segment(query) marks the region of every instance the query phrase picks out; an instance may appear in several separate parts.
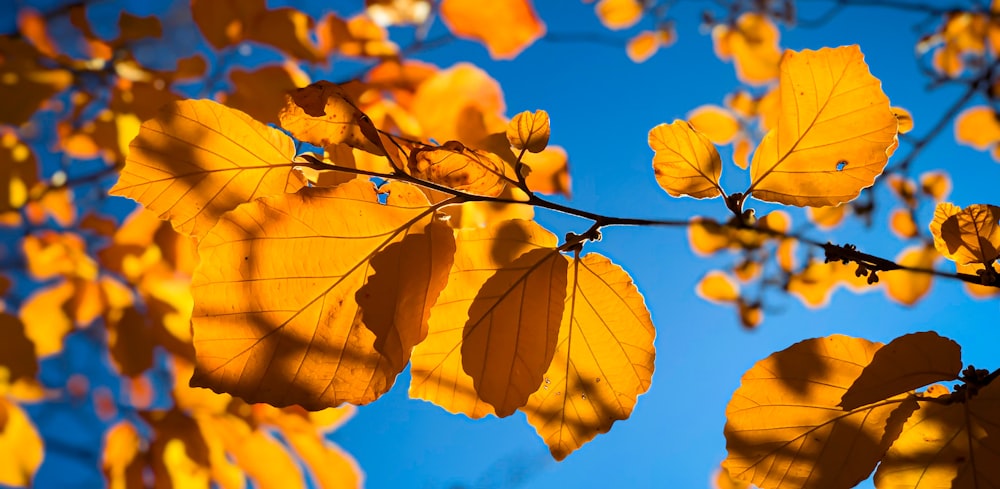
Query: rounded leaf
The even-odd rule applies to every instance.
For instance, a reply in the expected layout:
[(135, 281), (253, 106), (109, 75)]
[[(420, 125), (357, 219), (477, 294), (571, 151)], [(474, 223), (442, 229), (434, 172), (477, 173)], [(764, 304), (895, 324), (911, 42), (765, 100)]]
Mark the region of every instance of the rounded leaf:
[(711, 198), (723, 194), (718, 181), (721, 175), (721, 159), (715, 147), (707, 137), (696, 130), (689, 122), (677, 120), (670, 124), (660, 124), (650, 131), (648, 139), (649, 145), (654, 151), (653, 166), (657, 181), (668, 194), (675, 197), (686, 195), (697, 198)]

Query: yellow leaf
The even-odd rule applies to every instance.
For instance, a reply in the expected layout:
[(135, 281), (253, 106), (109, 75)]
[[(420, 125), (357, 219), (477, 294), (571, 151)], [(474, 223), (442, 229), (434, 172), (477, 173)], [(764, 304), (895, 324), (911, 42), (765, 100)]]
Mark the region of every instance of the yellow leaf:
[(898, 337), (876, 351), (873, 357), (843, 395), (839, 406), (846, 410), (851, 410), (920, 388), (938, 381), (956, 380), (962, 368), (961, 349), (957, 343), (934, 332), (919, 332)]
[(263, 489), (293, 489), (305, 487), (303, 476), (297, 464), (285, 447), (265, 431), (253, 428), (235, 416), (229, 415), (220, 415), (212, 418), (211, 422), (198, 424), (205, 431), (213, 431), (220, 438), (225, 449), (236, 464), (256, 483), (255, 487)]
[(732, 478), (729, 473), (725, 468), (720, 468), (713, 477), (714, 485), (713, 489), (750, 489), (751, 487), (750, 483), (740, 480)]
[(697, 131), (707, 136), (712, 143), (722, 145), (730, 144), (740, 131), (740, 123), (727, 109), (713, 105), (703, 105), (688, 113), (687, 118), (691, 126)]
[(916, 408), (915, 400), (900, 396), (849, 411), (838, 406), (844, 394), (872, 360), (880, 345), (863, 339), (835, 335), (828, 337), (803, 341), (758, 362), (743, 377), (726, 410), (727, 421), (724, 431), (727, 441), (728, 456), (722, 465), (735, 477), (766, 488), (848, 488), (867, 478), (893, 440), (906, 416)]
[(478, 0), (443, 0), (440, 5), (440, 15), (446, 26), (458, 37), (477, 41), (485, 45), (494, 59), (512, 59), (545, 33), (545, 26), (537, 15), (530, 0), (496, 0), (484, 3)]
[(365, 0), (367, 14), (377, 23), (384, 26), (403, 25), (420, 25), (426, 21), (432, 10), (431, 0)]
[(994, 382), (978, 390), (975, 397), (963, 399), (959, 402), (947, 403), (923, 402), (918, 410), (908, 418), (898, 438), (885, 455), (874, 478), (876, 487), (935, 488), (973, 489), (977, 488), (1000, 487), (1000, 478), (996, 469), (1000, 464), (1000, 434), (997, 429), (998, 423), (997, 414), (1000, 410), (1000, 384)]
[(733, 59), (737, 76), (741, 81), (754, 85), (766, 84), (778, 77), (778, 66), (782, 56), (778, 45), (779, 30), (767, 16), (754, 12), (747, 12), (739, 16), (733, 26), (719, 24), (711, 31), (716, 54), (722, 60)]
[(998, 121), (996, 112), (990, 107), (984, 106), (975, 106), (965, 110), (957, 116), (954, 123), (956, 140), (961, 144), (971, 146), (979, 150), (985, 150), (996, 146), (1000, 141), (1000, 121)]
[(378, 131), (368, 117), (360, 111), (344, 89), (333, 83), (322, 80), (291, 92), (287, 95), (285, 105), (279, 114), (280, 125), (298, 139), (322, 147), (326, 147), (341, 143), (378, 155), (385, 155)]
[(977, 263), (988, 264), (1000, 257), (1000, 207), (982, 204), (975, 204), (962, 209), (948, 202), (942, 202), (937, 205), (930, 227), (936, 249), (947, 258), (963, 265)]
[(633, 26), (641, 19), (643, 12), (643, 5), (637, 0), (600, 0), (595, 7), (595, 12), (602, 23), (608, 28), (614, 30), (619, 30), (626, 29)]
[(526, 182), (529, 188), (534, 192), (546, 194), (561, 194), (567, 198), (571, 197), (571, 185), (568, 164), (568, 155), (562, 147), (553, 145), (547, 147), (539, 153), (525, 153), (522, 158), (522, 163), (531, 169), (526, 178)]
[(697, 198), (711, 198), (723, 194), (718, 182), (721, 174), (721, 159), (714, 145), (706, 136), (696, 131), (689, 122), (678, 120), (670, 124), (660, 124), (650, 131), (648, 139), (649, 145), (654, 151), (653, 166), (657, 181), (664, 190), (674, 197), (688, 195)]
[(505, 172), (506, 164), (497, 156), (491, 153), (468, 148), (458, 141), (449, 141), (438, 147), (429, 146), (415, 149), (410, 153), (407, 164), (408, 173), (417, 178), (471, 194), (495, 197), (502, 193), (506, 184)]
[(165, 106), (156, 118), (143, 123), (138, 136), (132, 141), (125, 167), (110, 193), (134, 199), (172, 224), (180, 233), (203, 237), (223, 213), (241, 204), (263, 196), (284, 192), (291, 171), (295, 150), (292, 140), (280, 131), (259, 123), (245, 114), (208, 100), (186, 100)]
[(144, 487), (143, 472), (146, 466), (143, 460), (141, 446), (142, 441), (136, 428), (131, 422), (124, 420), (117, 423), (107, 430), (104, 437), (104, 445), (101, 464), (109, 489), (140, 489)]
[(719, 271), (711, 271), (700, 280), (696, 288), (696, 292), (698, 296), (709, 301), (718, 303), (733, 302), (737, 301), (740, 297), (739, 285), (728, 275)]
[(526, 111), (515, 115), (508, 125), (506, 134), (511, 146), (519, 150), (524, 149), (532, 153), (540, 153), (548, 144), (550, 133), (550, 122), (548, 113), (542, 109), (534, 112)]
[(412, 354), (410, 396), (432, 402), (451, 412), (478, 418), (494, 413), (506, 417), (525, 404), (529, 396), (538, 389), (554, 353), (566, 290), (566, 259), (556, 250), (557, 238), (532, 221), (510, 220), (487, 227), (458, 230), (455, 260), (446, 286), (431, 312), (428, 335), (425, 340), (414, 348)]
[[(886, 286), (886, 293), (891, 299), (904, 305), (911, 306), (925, 296), (930, 290), (933, 276), (929, 273), (919, 273), (902, 270), (885, 272), (881, 276)], [(903, 250), (895, 261), (902, 266), (926, 269), (933, 269), (935, 263), (940, 256), (934, 248), (923, 245), (917, 245)]]
[(904, 134), (910, 132), (914, 126), (914, 122), (911, 113), (902, 107), (892, 107), (891, 109), (898, 122), (898, 126), (897, 129), (899, 134)]
[(424, 80), (417, 88), (408, 109), (418, 120), (424, 137), (440, 141), (457, 140), (467, 145), (481, 149), (477, 144), (492, 134), (506, 131), (508, 123), (504, 115), (506, 108), (500, 84), (479, 67), (466, 63), (460, 63), (450, 68), (436, 73)]
[(286, 103), (286, 98), (285, 94), (299, 87), (309, 84), (309, 77), (295, 64), (290, 61), (280, 65), (265, 66), (252, 71), (247, 71), (236, 67), (228, 74), (234, 88), (233, 92), (226, 95), (222, 102), (229, 107), (245, 112), (254, 119), (266, 123), (279, 123), (279, 113)]
[(782, 60), (780, 85), (781, 113), (776, 127), (767, 133), (755, 153), (751, 165), (751, 184), (747, 192), (762, 200), (800, 206), (831, 206), (852, 200), (881, 173), (887, 161), (889, 152), (897, 145), (896, 133), (897, 123), (878, 79), (871, 75), (857, 45), (838, 48), (825, 48), (818, 51), (787, 52)]
[(219, 49), (238, 44), (246, 40), (252, 40), (274, 47), (296, 58), (315, 62), (323, 59), (309, 36), (314, 23), (308, 15), (296, 9), (287, 7), (282, 8), (268, 9), (264, 0), (238, 1), (194, 0), (191, 6), (192, 17), (202, 34), (213, 47)]
[(856, 292), (871, 290), (872, 286), (868, 285), (865, 276), (856, 274), (857, 266), (852, 264), (844, 264), (839, 261), (826, 263), (814, 259), (804, 270), (790, 277), (786, 290), (793, 295), (797, 296), (806, 306), (813, 308), (824, 307), (828, 302), (832, 294), (838, 287), (845, 286)]
[[(0, 213), (21, 208), (27, 202), (28, 190), (36, 185), (38, 181), (38, 169), (36, 156), (29, 146), (22, 142), (12, 130), (4, 128), (0, 130)], [(11, 97), (6, 100), (13, 100), (18, 97)], [(0, 111), (0, 119), (3, 119), (2, 111)], [(0, 88), (0, 93), (4, 92)]]
[(5, 396), (0, 396), (0, 453), (5, 454), (0, 459), (0, 484), (8, 486), (25, 487), (31, 487), (35, 475), (44, 458), (44, 449), (43, 442), (36, 429), (27, 415), (20, 407)]
[(806, 209), (807, 216), (819, 229), (829, 230), (834, 228), (842, 222), (846, 214), (847, 206), (843, 205), (836, 206), (810, 207)]
[[(987, 286), (965, 282), (963, 284), (968, 294), (975, 298), (991, 298), (1000, 295), (1000, 288), (992, 286)], [(972, 275), (976, 275), (983, 272), (985, 268), (982, 264), (976, 264), (964, 265), (956, 262), (956, 271), (960, 273), (964, 273)], [(1000, 276), (1000, 270), (995, 262), (991, 267), (995, 276)]]
[(910, 211), (906, 209), (898, 208), (893, 210), (890, 217), (889, 228), (896, 236), (902, 239), (907, 239), (915, 237), (919, 235), (917, 226)]
[(528, 420), (549, 447), (553, 456), (559, 461), (599, 434), (609, 431), (615, 421), (628, 419), (638, 397), (648, 390), (653, 372), (655, 353), (653, 343), (655, 331), (642, 297), (626, 272), (603, 256), (589, 253), (581, 259), (575, 259), (569, 267), (565, 303), (555, 354), (545, 374), (543, 383), (521, 410), (525, 412)]
[(951, 180), (947, 173), (940, 171), (932, 171), (921, 174), (919, 179), (921, 191), (927, 195), (931, 196), (935, 202), (940, 202), (946, 199), (951, 190)]
[(346, 402), (361, 404), (371, 402), (388, 390), (409, 359), (410, 349), (426, 336), (429, 311), (445, 282), (455, 248), (451, 230), (437, 219), (420, 190), (405, 184), (389, 184), (387, 204), (380, 204), (372, 183), (356, 180), (334, 188), (306, 188), (295, 194), (268, 197), (242, 206), (224, 216), (199, 245), (201, 261), (193, 276), (192, 293), (195, 301), (192, 323), (197, 364), (191, 384), (233, 394), (251, 402), (265, 402), (278, 406), (298, 404), (314, 411)]
[(61, 281), (56, 284), (34, 291), (22, 305), (19, 316), (25, 327), (25, 333), (34, 345), (34, 351), (40, 357), (48, 356), (61, 352), (63, 348), (63, 339), (74, 327), (73, 321), (64, 310), (64, 305), (74, 297), (75, 289), (71, 281)]
[(662, 47), (666, 47), (672, 45), (676, 39), (676, 33), (672, 26), (654, 31), (642, 31), (630, 39), (626, 47), (626, 52), (629, 58), (634, 62), (641, 63), (647, 60), (651, 57)]

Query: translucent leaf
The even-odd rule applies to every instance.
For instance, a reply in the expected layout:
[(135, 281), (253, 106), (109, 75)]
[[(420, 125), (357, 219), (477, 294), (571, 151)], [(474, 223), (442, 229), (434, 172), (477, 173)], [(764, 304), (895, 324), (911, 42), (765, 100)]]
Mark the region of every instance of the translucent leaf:
[(110, 427), (105, 434), (101, 465), (108, 487), (119, 489), (140, 489), (144, 487), (143, 472), (146, 466), (141, 447), (142, 441), (136, 428), (130, 421), (123, 420)]
[(298, 88), (309, 84), (309, 77), (295, 63), (287, 62), (281, 65), (273, 65), (261, 67), (251, 71), (235, 68), (228, 75), (234, 87), (233, 92), (226, 95), (222, 102), (232, 108), (245, 112), (254, 119), (266, 123), (279, 123), (279, 113), (286, 103), (286, 93)]
[(961, 349), (958, 344), (933, 332), (919, 332), (898, 337), (876, 351), (871, 361), (843, 395), (840, 405), (844, 410), (851, 410), (926, 386), (935, 382), (956, 380), (962, 368)]
[(512, 59), (545, 33), (545, 26), (537, 15), (529, 0), (500, 0), (484, 3), (477, 0), (443, 0), (440, 5), (440, 14), (446, 26), (458, 37), (477, 41), (485, 45), (494, 59)]
[(740, 122), (726, 109), (715, 105), (703, 105), (693, 110), (687, 114), (688, 121), (697, 131), (707, 136), (712, 143), (720, 145), (730, 144), (736, 137), (740, 129)]
[[(930, 290), (934, 276), (929, 273), (920, 273), (900, 270), (881, 273), (881, 280), (885, 283), (886, 293), (891, 299), (904, 305), (911, 306), (924, 297)], [(905, 249), (896, 257), (895, 262), (903, 266), (932, 270), (939, 256), (935, 249), (924, 245), (917, 245)]]
[(696, 287), (696, 292), (698, 296), (710, 301), (718, 303), (735, 302), (740, 298), (739, 285), (728, 275), (719, 271), (711, 271), (701, 279)]
[(510, 220), (481, 229), (463, 229), (458, 231), (454, 264), (446, 286), (431, 312), (429, 330), (426, 339), (414, 348), (412, 353), (410, 396), (427, 400), (449, 411), (476, 418), (495, 413), (499, 416), (507, 416), (526, 403), (530, 395), (538, 389), (553, 357), (563, 311), (566, 288), (566, 259), (556, 250), (557, 238), (532, 221)]
[(574, 261), (569, 266), (565, 304), (555, 354), (545, 374), (543, 383), (521, 410), (525, 412), (528, 420), (549, 447), (554, 458), (561, 460), (597, 435), (609, 431), (615, 421), (628, 419), (638, 397), (649, 388), (653, 371), (655, 353), (653, 343), (655, 331), (642, 297), (626, 272), (603, 256), (589, 254)]
[(522, 158), (522, 162), (530, 169), (526, 179), (529, 188), (534, 192), (546, 194), (560, 194), (568, 198), (571, 194), (571, 185), (567, 153), (561, 146), (547, 146), (541, 153), (525, 153)]
[(228, 392), (252, 402), (265, 402), (278, 406), (297, 404), (313, 410), (345, 403), (369, 403), (388, 390), (409, 359), (410, 349), (425, 337), (429, 311), (446, 279), (454, 248), (451, 230), (435, 218), (420, 190), (406, 184), (390, 185), (387, 203), (381, 205), (371, 183), (357, 180), (332, 188), (310, 188), (245, 204), (223, 217), (199, 245), (200, 263), (193, 278), (192, 293), (195, 301), (192, 323), (197, 364), (191, 385), (209, 387), (218, 392)]
[(996, 469), (1000, 464), (1000, 435), (997, 428), (1000, 424), (997, 414), (1000, 410), (1000, 384), (994, 382), (979, 390), (975, 397), (948, 404), (923, 401), (919, 410), (912, 414), (906, 422), (899, 437), (885, 455), (873, 479), (877, 488), (930, 488), (934, 487), (964, 489), (1000, 487), (1000, 474)]
[(213, 47), (220, 49), (238, 44), (246, 40), (252, 40), (271, 46), (299, 59), (319, 62), (322, 58), (311, 39), (312, 19), (306, 14), (296, 9), (288, 7), (268, 9), (264, 0), (237, 1), (193, 0), (191, 8), (192, 17), (202, 34)]
[(0, 213), (19, 209), (27, 203), (28, 191), (38, 183), (38, 164), (34, 152), (10, 129), (0, 129)]
[(5, 396), (0, 396), (0, 453), (5, 454), (0, 459), (0, 484), (8, 486), (23, 487), (31, 487), (35, 475), (44, 458), (44, 449), (43, 442), (31, 420), (23, 410), (15, 403)]
[(408, 109), (417, 119), (424, 134), (439, 141), (456, 140), (473, 147), (493, 133), (506, 131), (508, 122), (504, 116), (506, 108), (502, 90), (498, 82), (482, 69), (472, 64), (460, 63), (452, 67), (438, 72), (424, 80), (417, 88)]
[(814, 207), (807, 207), (806, 214), (810, 221), (814, 223), (819, 229), (829, 230), (834, 228), (842, 222), (846, 214), (847, 206), (843, 205), (836, 206)]
[(781, 52), (778, 44), (779, 30), (767, 16), (754, 12), (748, 12), (740, 15), (733, 26), (719, 24), (711, 31), (716, 55), (723, 60), (733, 59), (737, 76), (741, 81), (754, 85), (766, 84), (778, 77), (778, 66), (781, 59)]
[(377, 23), (384, 26), (401, 25), (419, 25), (424, 23), (430, 15), (432, 8), (431, 0), (365, 0), (367, 14)]
[(727, 440), (728, 456), (723, 464), (733, 477), (748, 481), (762, 488), (849, 488), (867, 478), (894, 439), (907, 415), (916, 407), (916, 402), (903, 395), (853, 410), (845, 410), (838, 406), (843, 395), (871, 361), (880, 345), (861, 339), (835, 335), (828, 337), (803, 341), (758, 362), (743, 377), (726, 410), (727, 421), (724, 432)]
[(922, 192), (932, 197), (935, 202), (940, 202), (947, 198), (951, 190), (951, 180), (947, 173), (940, 171), (932, 171), (920, 174), (920, 188)]
[(979, 150), (985, 150), (996, 146), (1000, 141), (1000, 121), (998, 121), (996, 112), (989, 106), (976, 106), (966, 109), (957, 115), (954, 123), (956, 140), (961, 144), (971, 146)]
[(181, 233), (200, 237), (205, 235), (223, 213), (241, 204), (265, 195), (277, 194), (285, 191), (295, 152), (294, 143), (284, 133), (255, 121), (245, 114), (208, 100), (185, 100), (164, 107), (156, 118), (143, 123), (138, 136), (132, 141), (126, 164), (110, 193), (134, 199), (172, 224)]
[(670, 124), (660, 124), (650, 131), (648, 139), (649, 145), (654, 151), (653, 166), (657, 181), (664, 190), (674, 197), (686, 195), (698, 198), (711, 198), (723, 194), (718, 182), (721, 174), (721, 159), (715, 147), (706, 136), (696, 131), (688, 122), (677, 120)]
[(322, 147), (326, 147), (341, 143), (378, 155), (384, 155), (377, 130), (369, 118), (360, 111), (344, 90), (336, 84), (323, 80), (291, 92), (286, 98), (286, 103), (279, 116), (282, 126), (298, 139)]
[(889, 229), (898, 237), (902, 239), (908, 239), (919, 236), (919, 232), (916, 224), (910, 211), (906, 209), (898, 208), (893, 210), (890, 216)]
[(643, 5), (637, 0), (600, 0), (595, 7), (595, 11), (602, 24), (608, 28), (614, 30), (619, 30), (626, 29), (633, 26), (641, 19), (643, 12)]
[(626, 53), (631, 60), (636, 63), (641, 63), (652, 57), (662, 47), (666, 47), (672, 45), (676, 39), (676, 34), (672, 26), (670, 28), (653, 31), (643, 31), (637, 34), (629, 40), (626, 49)]
[(930, 227), (936, 249), (947, 258), (960, 264), (991, 263), (1000, 256), (1000, 207), (982, 204), (975, 204), (962, 209), (948, 202), (942, 202), (937, 205)]
[[(0, 111), (0, 124), (20, 125), (28, 121), (39, 108), (48, 100), (71, 85), (75, 78), (70, 70), (61, 68), (50, 68), (41, 63), (45, 58), (36, 48), (24, 40), (13, 36), (1, 36), (0, 41), (0, 56), (4, 61), (0, 68), (0, 75), (5, 83), (0, 84), (0, 99), (5, 101)], [(6, 164), (0, 167), (6, 169)]]
[(897, 121), (890, 108), (888, 99), (881, 89), (881, 82), (871, 75), (859, 48), (855, 45), (838, 48), (825, 48), (818, 51), (786, 52), (781, 65), (781, 113), (776, 127), (767, 133), (754, 155), (751, 165), (751, 185), (748, 192), (758, 199), (799, 206), (830, 206), (852, 200), (881, 173), (887, 161), (889, 151), (897, 145), (896, 135)]
[(899, 134), (904, 134), (910, 132), (914, 126), (914, 122), (911, 113), (902, 107), (892, 107), (891, 109), (897, 120), (898, 124), (897, 131), (898, 129)]
[(804, 270), (791, 276), (786, 287), (787, 291), (798, 298), (807, 306), (811, 308), (818, 308), (826, 306), (834, 291), (840, 287), (846, 287), (855, 292), (869, 291), (874, 288), (867, 283), (866, 276), (857, 274), (857, 266), (852, 264), (846, 265), (839, 261), (825, 263), (819, 260), (814, 260), (808, 264)]
[(439, 147), (429, 147), (417, 148), (411, 152), (407, 164), (408, 173), (417, 178), (471, 194), (495, 197), (501, 194), (506, 184), (504, 173), (506, 165), (499, 157), (491, 153), (468, 148), (458, 141), (450, 141)]
[(74, 327), (73, 320), (69, 317), (64, 309), (64, 305), (73, 298), (76, 291), (71, 281), (62, 281), (53, 285), (36, 290), (23, 303), (19, 312), (19, 316), (24, 324), (26, 335), (34, 345), (34, 351), (37, 356), (42, 357), (56, 354), (62, 351), (64, 338)]
[(548, 113), (542, 109), (534, 112), (525, 111), (514, 116), (507, 128), (507, 137), (511, 145), (518, 150), (525, 149), (532, 153), (540, 153), (548, 144), (550, 133), (550, 122)]

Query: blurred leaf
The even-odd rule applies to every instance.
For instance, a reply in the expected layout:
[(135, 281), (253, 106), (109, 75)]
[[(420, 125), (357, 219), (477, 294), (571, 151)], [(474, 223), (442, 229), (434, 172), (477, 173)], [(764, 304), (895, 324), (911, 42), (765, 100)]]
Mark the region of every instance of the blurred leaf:
[(753, 12), (740, 14), (734, 25), (718, 25), (713, 28), (712, 35), (716, 55), (723, 60), (733, 60), (737, 76), (741, 81), (753, 85), (766, 84), (778, 78), (778, 66), (782, 56), (778, 43), (779, 31), (772, 21), (764, 15)]
[[(930, 290), (933, 279), (933, 275), (929, 273), (920, 273), (903, 270), (896, 270), (883, 273), (883, 280), (885, 284), (887, 294), (891, 299), (904, 305), (911, 306), (926, 296)], [(932, 270), (940, 256), (935, 249), (926, 245), (916, 245), (905, 249), (895, 258), (895, 262), (902, 266)]]
[(44, 449), (43, 442), (31, 420), (19, 406), (6, 397), (0, 395), (0, 453), (5, 454), (0, 459), (0, 484), (17, 487), (31, 487), (35, 475), (44, 458)]
[(538, 17), (530, 0), (496, 0), (486, 3), (475, 0), (443, 0), (440, 5), (440, 14), (444, 23), (457, 37), (474, 40), (485, 45), (494, 59), (512, 59), (545, 33), (545, 26)]
[(595, 7), (595, 11), (602, 24), (608, 28), (614, 30), (620, 30), (629, 28), (638, 23), (642, 16), (643, 12), (643, 5), (637, 0), (600, 0)]
[(696, 287), (696, 291), (697, 295), (709, 301), (718, 303), (733, 302), (737, 301), (740, 297), (739, 286), (730, 276), (722, 272), (716, 271), (711, 271), (700, 280)]

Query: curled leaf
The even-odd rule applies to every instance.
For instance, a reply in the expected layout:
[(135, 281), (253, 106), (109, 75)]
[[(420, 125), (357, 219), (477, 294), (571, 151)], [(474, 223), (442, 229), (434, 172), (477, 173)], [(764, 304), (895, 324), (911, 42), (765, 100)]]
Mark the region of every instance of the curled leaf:
[(514, 116), (508, 125), (506, 134), (511, 146), (519, 150), (525, 149), (532, 153), (540, 153), (548, 144), (550, 133), (550, 122), (548, 113), (542, 109), (534, 112), (525, 111)]
[(298, 139), (322, 147), (330, 146), (341, 143), (378, 155), (385, 155), (377, 129), (366, 115), (362, 113), (344, 90), (339, 85), (322, 80), (291, 92), (286, 98), (286, 102), (279, 115), (282, 126)]

